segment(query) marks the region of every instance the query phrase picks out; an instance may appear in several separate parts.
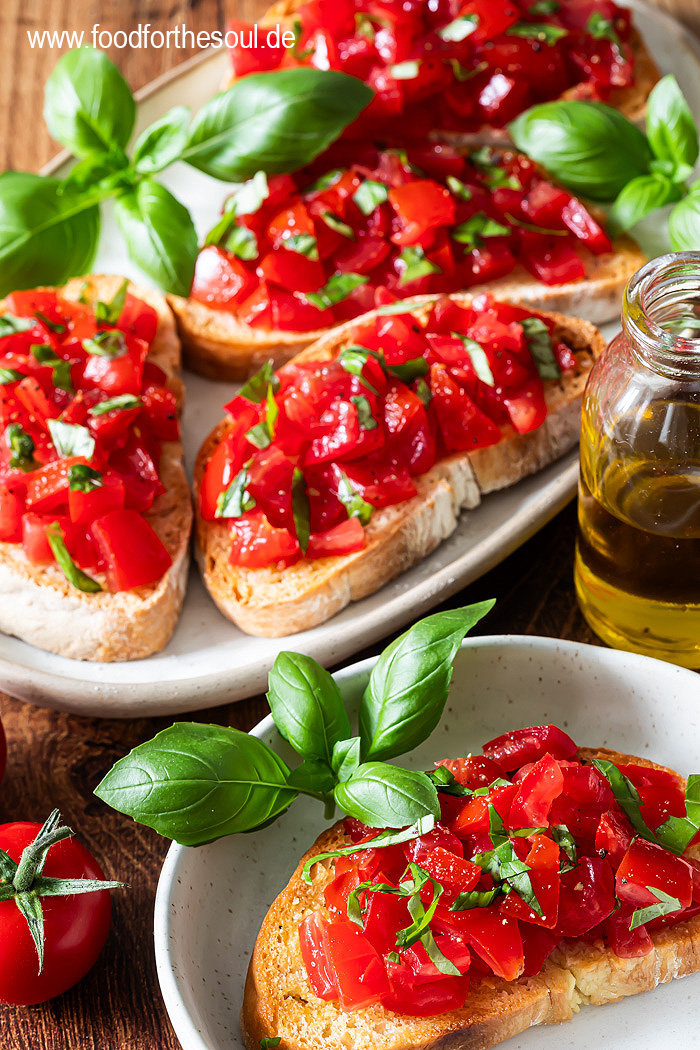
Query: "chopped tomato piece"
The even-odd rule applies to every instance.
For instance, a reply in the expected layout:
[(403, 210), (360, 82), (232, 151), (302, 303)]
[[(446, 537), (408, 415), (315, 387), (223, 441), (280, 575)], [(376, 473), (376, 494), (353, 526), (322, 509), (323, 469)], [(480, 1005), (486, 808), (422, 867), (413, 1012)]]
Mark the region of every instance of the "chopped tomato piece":
[(658, 897), (651, 891), (658, 889), (678, 900), (681, 908), (688, 907), (692, 899), (692, 869), (686, 861), (655, 844), (637, 837), (630, 845), (616, 872), (616, 891), (619, 898), (641, 908), (658, 903)]
[(506, 772), (513, 771), (528, 762), (535, 762), (546, 753), (557, 759), (568, 759), (576, 757), (577, 748), (572, 739), (558, 727), (553, 725), (544, 725), (515, 730), (493, 739), (483, 746), (484, 754), (490, 758)]
[(276, 528), (269, 523), (261, 509), (255, 509), (234, 520), (235, 524), (232, 529), (232, 545), (230, 559), (231, 563), (242, 567), (255, 568), (286, 561), (293, 558), (299, 554), (299, 545), (296, 538), (285, 528)]
[(528, 865), (530, 880), (539, 911), (525, 900), (515, 888), (506, 896), (500, 907), (501, 912), (524, 921), (552, 929), (557, 925), (560, 888), (559, 868), (560, 864), (560, 849), (555, 841), (543, 835), (534, 835), (528, 840), (531, 845), (524, 862)]
[(190, 295), (194, 299), (216, 309), (226, 309), (243, 301), (255, 287), (255, 275), (248, 270), (243, 262), (220, 248), (213, 246), (203, 248), (197, 258)]
[(557, 762), (547, 753), (536, 762), (520, 783), (519, 789), (511, 805), (509, 817), (509, 827), (514, 828), (548, 826), (548, 817), (554, 800), (562, 793), (564, 782), (562, 772)]
[(99, 486), (86, 492), (74, 489), (68, 491), (68, 502), (70, 519), (73, 523), (87, 525), (91, 524), (96, 518), (102, 517), (112, 511), (122, 509), (125, 503), (125, 489), (124, 482), (119, 477), (106, 475)]
[(151, 584), (159, 580), (172, 565), (172, 558), (160, 539), (145, 519), (137, 511), (128, 509), (116, 509), (95, 520), (92, 525), (92, 531), (113, 590), (120, 591)]
[(7, 484), (0, 484), (0, 541), (16, 543), (21, 541), (22, 535), (22, 517), (24, 510), (24, 500), (18, 487)]
[(310, 559), (338, 555), (348, 554), (364, 548), (365, 544), (365, 537), (364, 530), (358, 518), (353, 517), (322, 533), (315, 533), (311, 535), (306, 553), (306, 557)]

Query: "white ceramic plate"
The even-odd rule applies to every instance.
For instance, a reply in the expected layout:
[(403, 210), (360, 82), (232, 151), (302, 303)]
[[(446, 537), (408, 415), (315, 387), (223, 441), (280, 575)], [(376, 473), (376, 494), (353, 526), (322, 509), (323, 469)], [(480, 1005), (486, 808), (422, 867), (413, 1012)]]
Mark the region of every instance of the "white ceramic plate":
[[(458, 656), (446, 714), (431, 739), (405, 761), (415, 768), (428, 768), (437, 758), (479, 752), (484, 742), (507, 730), (530, 724), (558, 723), (581, 745), (604, 745), (664, 763), (686, 775), (700, 768), (700, 678), (692, 672), (644, 657), (554, 639), (500, 636), (467, 641)], [(169, 1015), (184, 1050), (241, 1050), (242, 1044), (238, 1024), (245, 974), (257, 932), (269, 905), (288, 880), (300, 856), (324, 827), (322, 808), (311, 800), (296, 801), (287, 815), (261, 833), (227, 838), (200, 849), (171, 846), (160, 877), (155, 912), (155, 943), (159, 980)], [(695, 976), (604, 1008), (586, 1008), (563, 1028), (536, 1028), (502, 1044), (510, 1050), (586, 1050), (598, 1046), (626, 1050), (674, 1050), (698, 1045), (700, 977)], [(337, 679), (347, 699), (359, 700), (373, 662), (366, 661), (338, 673)], [(252, 732), (291, 758), (269, 717)]]
[[(0, 687), (14, 695), (37, 704), (93, 715), (124, 717), (192, 711), (250, 696), (264, 689), (270, 666), (280, 649), (290, 647), (312, 655), (327, 666), (340, 662), (429, 609), (493, 567), (555, 515), (575, 494), (578, 458), (574, 452), (546, 470), (507, 491), (489, 496), (477, 510), (464, 514), (458, 530), (430, 556), (376, 594), (354, 604), (322, 626), (286, 639), (258, 639), (243, 634), (218, 612), (193, 569), (182, 618), (174, 636), (163, 652), (144, 660), (118, 664), (81, 663), (41, 651), (14, 638), (0, 633)], [(188, 62), (176, 75), (163, 77), (142, 93), (136, 132), (184, 100), (195, 110), (219, 89), (226, 67), (227, 57), (221, 52)], [(638, 24), (661, 69), (675, 71), (695, 113), (700, 114), (700, 59), (688, 32), (657, 10), (635, 3)], [(235, 387), (187, 375), (187, 403), (184, 420), (185, 451), (190, 468), (201, 443), (217, 419)], [(177, 165), (162, 179), (191, 210), (201, 235), (214, 224), (228, 187), (184, 165)], [(111, 212), (106, 208), (96, 272), (123, 272), (143, 283), (144, 279), (126, 255)], [(652, 256), (667, 248), (652, 224), (645, 232), (644, 244)]]

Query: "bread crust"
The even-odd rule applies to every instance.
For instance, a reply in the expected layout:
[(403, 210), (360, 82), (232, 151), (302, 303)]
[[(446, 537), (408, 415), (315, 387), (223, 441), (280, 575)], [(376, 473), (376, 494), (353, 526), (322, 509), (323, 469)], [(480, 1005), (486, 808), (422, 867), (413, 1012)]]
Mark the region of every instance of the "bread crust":
[[(462, 1009), (427, 1018), (398, 1015), (377, 1005), (346, 1014), (336, 1003), (323, 1001), (314, 996), (301, 956), (297, 931), (302, 918), (324, 906), (323, 891), (333, 876), (333, 860), (321, 861), (311, 869), (312, 885), (303, 882), (302, 871), (309, 857), (350, 844), (340, 822), (323, 832), (300, 861), (289, 882), (271, 905), (258, 936), (249, 965), (240, 1020), (244, 1044), (251, 1050), (258, 1050), (261, 1039), (281, 1037), (280, 1050), (392, 1050), (485, 1050), (534, 1025), (559, 1023), (570, 1020), (582, 1005), (599, 1005), (655, 988), (659, 984), (700, 970), (700, 915), (672, 927), (650, 931), (654, 949), (645, 957), (622, 960), (600, 942), (566, 941), (551, 955), (538, 975), (509, 982), (496, 978), (484, 981), (471, 990)], [(588, 761), (595, 757), (662, 768), (646, 760), (602, 749), (581, 748), (578, 756)]]
[[(437, 462), (431, 470), (414, 479), (418, 494), (404, 503), (375, 510), (366, 531), (366, 548), (348, 555), (300, 561), (279, 571), (275, 566), (249, 570), (229, 564), (230, 533), (221, 523), (205, 521), (199, 512), (199, 491), (206, 462), (231, 425), (229, 420), (220, 422), (203, 444), (196, 461), (194, 478), (196, 543), (195, 552), (207, 588), (220, 610), (247, 633), (268, 637), (286, 636), (321, 624), (350, 603), (372, 593), (430, 553), (456, 529), (461, 510), (475, 508), (484, 494), (508, 486), (545, 466), (574, 446), (578, 436), (581, 398), (589, 370), (605, 344), (601, 333), (590, 323), (548, 313), (555, 324), (555, 338), (564, 339), (576, 352), (580, 367), (560, 381), (545, 383), (548, 417), (539, 429), (523, 436), (510, 429), (499, 444), (470, 453), (459, 451)], [(357, 324), (377, 316), (374, 311), (332, 330), (298, 356), (298, 361), (332, 358)], [(422, 304), (412, 311), (423, 322), (435, 297), (423, 297)], [(457, 295), (450, 297), (458, 303), (470, 303), (471, 296)]]
[[(173, 563), (161, 579), (150, 585), (116, 593), (105, 590), (95, 594), (84, 593), (71, 586), (56, 565), (32, 566), (18, 544), (0, 542), (0, 629), (40, 648), (72, 659), (109, 662), (139, 659), (163, 649), (175, 629), (184, 597), (189, 561), (189, 539), (192, 522), (191, 494), (184, 470), (182, 445), (180, 441), (162, 443), (161, 476), (166, 491), (156, 499), (152, 508), (144, 515), (172, 557)], [(180, 344), (171, 312), (161, 294), (129, 284), (129, 292), (156, 309), (159, 327), (147, 357), (166, 372), (168, 386), (174, 391), (180, 411), (183, 401), (183, 386), (180, 374)], [(75, 301), (83, 295), (90, 304), (111, 299), (124, 279), (117, 276), (93, 275), (74, 279), (58, 291), (67, 299)], [(104, 585), (106, 579), (97, 573), (95, 578)]]

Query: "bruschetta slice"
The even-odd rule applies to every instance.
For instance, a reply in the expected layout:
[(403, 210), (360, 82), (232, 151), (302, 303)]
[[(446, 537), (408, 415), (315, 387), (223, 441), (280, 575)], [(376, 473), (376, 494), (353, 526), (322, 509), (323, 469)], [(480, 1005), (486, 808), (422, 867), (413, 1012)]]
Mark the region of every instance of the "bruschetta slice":
[(393, 302), (331, 331), (274, 374), (269, 364), (243, 388), (200, 450), (195, 470), (196, 548), (205, 583), (222, 612), (248, 633), (267, 636), (288, 635), (320, 624), (351, 602), (372, 593), (426, 555), (455, 530), (461, 510), (475, 507), (484, 496), (544, 467), (576, 444), (580, 425), (580, 402), (587, 375), (605, 342), (593, 324), (552, 313), (540, 313), (482, 296), (437, 297), (418, 303)]
[(163, 297), (110, 275), (72, 279), (64, 288), (15, 292), (0, 304), (0, 629), (46, 650), (75, 659), (113, 661), (143, 658), (163, 648), (174, 631), (184, 596), (192, 515), (190, 494), (184, 470), (178, 418), (183, 401), (179, 343), (173, 317)]

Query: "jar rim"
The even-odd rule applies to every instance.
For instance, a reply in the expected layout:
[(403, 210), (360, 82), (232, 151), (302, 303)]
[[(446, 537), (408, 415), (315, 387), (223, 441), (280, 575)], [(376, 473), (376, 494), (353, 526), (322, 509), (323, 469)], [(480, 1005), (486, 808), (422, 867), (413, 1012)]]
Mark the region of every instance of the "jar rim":
[(635, 351), (655, 370), (679, 379), (699, 378), (700, 374), (700, 251), (670, 252), (651, 260), (636, 272), (628, 282), (623, 299), (622, 316), (623, 328)]

